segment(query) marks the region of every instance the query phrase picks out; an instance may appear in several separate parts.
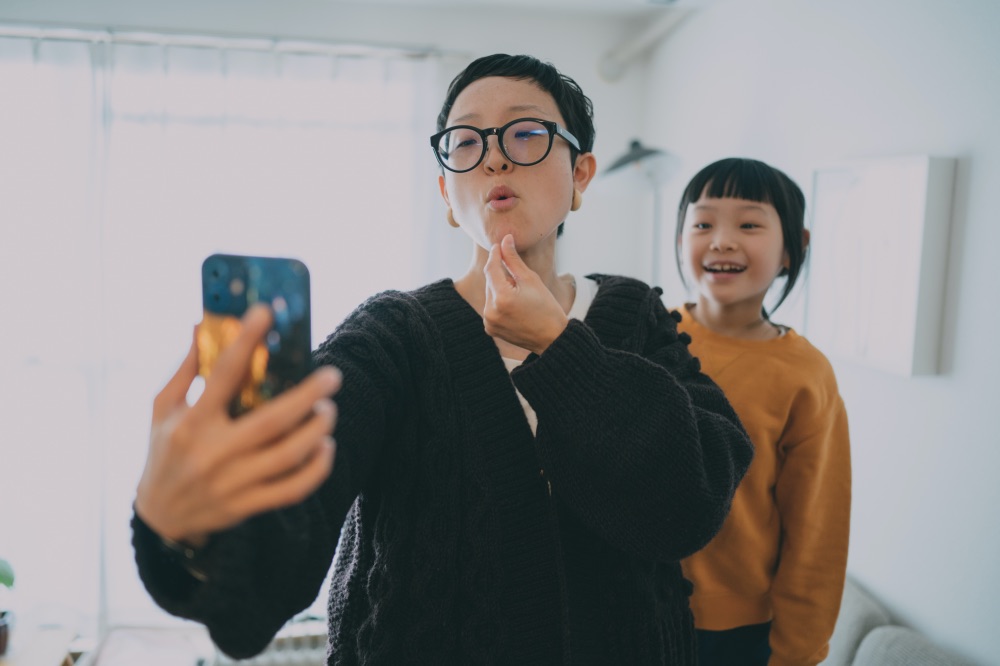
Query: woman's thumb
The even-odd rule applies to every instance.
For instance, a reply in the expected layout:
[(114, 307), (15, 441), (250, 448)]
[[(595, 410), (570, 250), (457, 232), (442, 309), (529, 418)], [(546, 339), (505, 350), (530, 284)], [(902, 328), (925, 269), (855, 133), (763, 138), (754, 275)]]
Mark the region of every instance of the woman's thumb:
[(515, 279), (524, 274), (522, 270), (525, 266), (517, 252), (513, 236), (509, 234), (502, 239), (501, 246), (501, 257), (508, 270)]

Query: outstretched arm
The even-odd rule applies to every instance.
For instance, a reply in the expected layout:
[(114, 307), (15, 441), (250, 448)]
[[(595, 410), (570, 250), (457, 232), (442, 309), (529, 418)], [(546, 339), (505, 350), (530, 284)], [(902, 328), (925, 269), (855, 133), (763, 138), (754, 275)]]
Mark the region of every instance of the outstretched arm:
[[(261, 306), (248, 311), (240, 337), (220, 357), (196, 404), (189, 406), (185, 397), (198, 369), (194, 344), (180, 367), (154, 401), (149, 454), (136, 494), (133, 539), (140, 576), (153, 598), (169, 612), (206, 623), (218, 645), (234, 656), (250, 656), (263, 648), (285, 620), (312, 601), (327, 569), (313, 565), (297, 589), (269, 590), (280, 562), (304, 561), (311, 549), (322, 548), (332, 553), (336, 531), (327, 535), (325, 546), (317, 534), (305, 547), (285, 539), (299, 518), (283, 509), (308, 497), (329, 476), (335, 453), (331, 435), (336, 413), (330, 397), (339, 387), (340, 373), (331, 367), (319, 368), (296, 387), (251, 412), (233, 420), (226, 409), (249, 367), (251, 353), (271, 325), (270, 312)], [(177, 557), (174, 550), (199, 554), (193, 563)], [(241, 585), (246, 581), (259, 581), (258, 585)]]
[(148, 527), (163, 537), (196, 547), (204, 546), (211, 534), (234, 526), (253, 515), (297, 503), (313, 492), (328, 475), (334, 462), (334, 444), (331, 434), (335, 419), (335, 407), (330, 397), (340, 387), (340, 373), (332, 367), (320, 367), (301, 384), (254, 411), (234, 420), (226, 409), (246, 372), (254, 348), (269, 328), (272, 319), (266, 307), (256, 307), (245, 315), (243, 331), (233, 345), (223, 352), (198, 401), (190, 407), (185, 398), (198, 369), (194, 342), (180, 367), (154, 401), (149, 452), (136, 494), (135, 511)]

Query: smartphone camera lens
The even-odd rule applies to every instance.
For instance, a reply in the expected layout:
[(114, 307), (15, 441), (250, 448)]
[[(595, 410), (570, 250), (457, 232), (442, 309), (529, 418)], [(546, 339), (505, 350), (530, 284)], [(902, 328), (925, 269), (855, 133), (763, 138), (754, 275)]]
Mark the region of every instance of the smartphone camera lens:
[(245, 292), (246, 284), (245, 272), (240, 265), (240, 258), (226, 255), (213, 255), (206, 259), (202, 266), (203, 284), (203, 306), (205, 310), (216, 314), (227, 315), (240, 315), (246, 308)]

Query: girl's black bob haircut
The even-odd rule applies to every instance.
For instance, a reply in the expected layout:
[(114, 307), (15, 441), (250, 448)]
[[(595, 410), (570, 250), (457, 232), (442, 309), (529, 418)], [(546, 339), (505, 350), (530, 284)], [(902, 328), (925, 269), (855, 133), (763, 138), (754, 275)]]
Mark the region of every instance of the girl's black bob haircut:
[(778, 275), (785, 278), (784, 287), (777, 302), (769, 313), (765, 308), (763, 313), (766, 318), (781, 305), (792, 290), (804, 266), (807, 250), (803, 242), (804, 232), (805, 197), (798, 185), (783, 172), (761, 161), (747, 158), (726, 158), (708, 165), (695, 175), (684, 190), (679, 204), (675, 238), (675, 257), (682, 281), (687, 285), (681, 267), (680, 242), (688, 207), (704, 196), (710, 198), (737, 198), (773, 205), (780, 219), (785, 250), (789, 257), (789, 266)]
[[(447, 119), (458, 96), (468, 86), (478, 80), (489, 77), (500, 77), (531, 81), (552, 96), (566, 125), (566, 129), (576, 137), (581, 147), (580, 152), (570, 145), (570, 163), (575, 165), (578, 154), (592, 152), (596, 132), (593, 121), (593, 109), (592, 102), (573, 79), (561, 73), (551, 64), (527, 55), (494, 54), (476, 59), (452, 80), (437, 120), (437, 131), (443, 131), (446, 127)], [(564, 223), (559, 224), (557, 235), (562, 235)]]

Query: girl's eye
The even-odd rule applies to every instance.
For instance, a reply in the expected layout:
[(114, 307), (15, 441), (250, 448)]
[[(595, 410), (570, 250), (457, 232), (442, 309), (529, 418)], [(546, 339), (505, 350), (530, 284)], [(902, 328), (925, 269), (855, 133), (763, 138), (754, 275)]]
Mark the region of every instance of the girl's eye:
[(757, 228), (761, 226), (756, 223), (750, 222), (746, 222), (741, 224), (741, 228), (746, 229), (752, 229)]
[(692, 225), (694, 229), (703, 230), (708, 229), (712, 226), (706, 222), (696, 222)]

